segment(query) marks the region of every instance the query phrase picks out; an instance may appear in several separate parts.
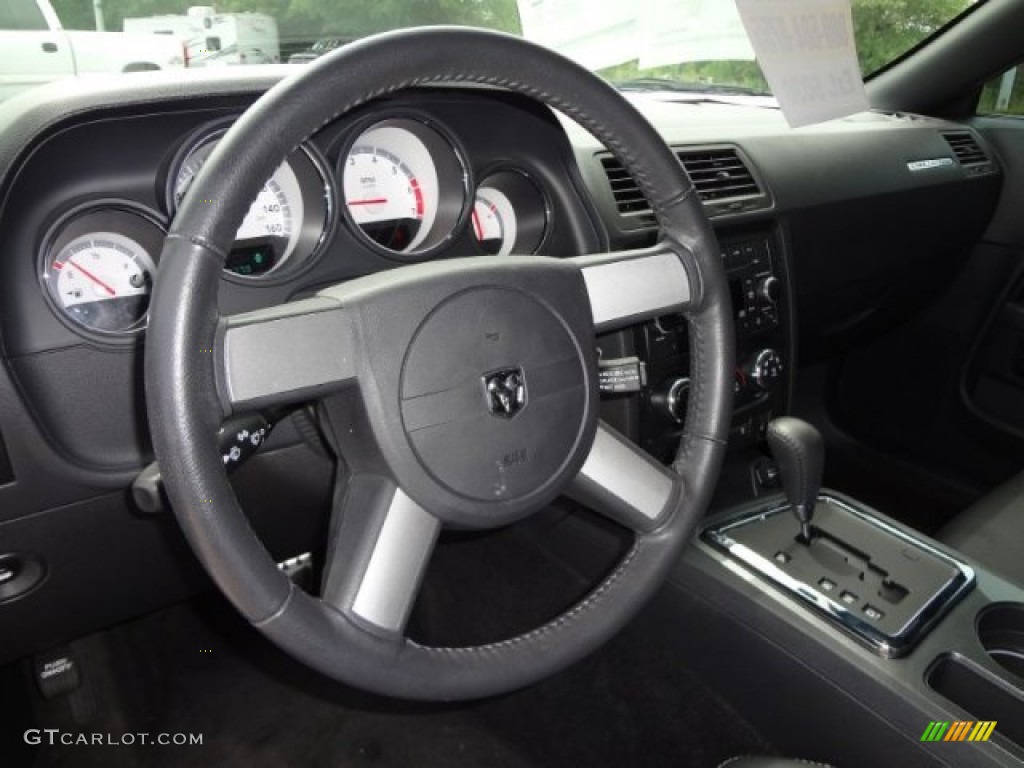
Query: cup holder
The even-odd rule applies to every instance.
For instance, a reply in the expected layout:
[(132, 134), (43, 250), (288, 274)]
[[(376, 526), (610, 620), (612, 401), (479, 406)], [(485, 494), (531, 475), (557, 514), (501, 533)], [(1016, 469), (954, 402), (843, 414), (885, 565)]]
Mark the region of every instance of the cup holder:
[(1024, 681), (1024, 604), (1016, 603), (994, 604), (979, 615), (977, 629), (979, 639), (991, 658), (1004, 668)]

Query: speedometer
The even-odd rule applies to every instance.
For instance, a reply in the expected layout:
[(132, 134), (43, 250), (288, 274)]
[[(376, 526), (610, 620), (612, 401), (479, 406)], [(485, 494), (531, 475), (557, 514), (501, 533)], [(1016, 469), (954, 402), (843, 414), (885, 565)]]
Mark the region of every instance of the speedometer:
[[(303, 145), (285, 160), (261, 188), (239, 227), (234, 244), (226, 260), (225, 269), (229, 274), (246, 278), (260, 278), (288, 270), (307, 260), (325, 239), (331, 218), (332, 190), (315, 152)], [(191, 142), (175, 164), (168, 182), (168, 207), (172, 212), (178, 208), (224, 133), (223, 129), (205, 133), (198, 141)]]
[(467, 214), (468, 172), (454, 143), (434, 126), (413, 118), (391, 118), (371, 125), (356, 136), (342, 156), (339, 171), (341, 176), (345, 210), (355, 229), (375, 246), (390, 254), (423, 257), (452, 237)]
[[(243, 220), (236, 234), (236, 246), (231, 253), (225, 269), (247, 276), (266, 274), (284, 265), (294, 252), (299, 232), (298, 223), (303, 220), (303, 198), (297, 177), (289, 162), (285, 161), (275, 171), (271, 178), (264, 184)], [(174, 207), (178, 207), (219, 139), (212, 139), (192, 150), (181, 165), (174, 181), (173, 194)]]

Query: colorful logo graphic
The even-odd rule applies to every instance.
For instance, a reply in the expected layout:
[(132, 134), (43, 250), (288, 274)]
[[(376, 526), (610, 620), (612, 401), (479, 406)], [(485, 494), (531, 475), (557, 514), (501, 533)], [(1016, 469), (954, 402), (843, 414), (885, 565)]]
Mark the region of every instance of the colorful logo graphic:
[(921, 737), (920, 742), (954, 741), (958, 742), (967, 741), (983, 742), (988, 740), (994, 731), (998, 721), (957, 721), (953, 722), (945, 721), (933, 721), (928, 724)]

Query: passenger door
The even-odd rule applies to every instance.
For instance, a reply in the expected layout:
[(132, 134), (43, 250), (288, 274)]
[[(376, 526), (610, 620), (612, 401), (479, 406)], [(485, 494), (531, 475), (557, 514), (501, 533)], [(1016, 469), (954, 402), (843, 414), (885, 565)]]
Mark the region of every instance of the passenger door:
[(1024, 441), (1024, 63), (1007, 71), (984, 86), (974, 126), (996, 149), (1004, 168), (1005, 178), (1002, 196), (986, 237), (988, 245), (1007, 251), (1010, 263), (1001, 293), (997, 296), (969, 361), (964, 384), (964, 394), (968, 405), (981, 419), (1015, 439)]
[[(925, 266), (916, 277), (921, 287), (931, 291), (931, 300), (904, 323), (887, 331), (835, 362), (825, 385), (828, 412), (847, 439), (843, 453), (830, 453), (828, 481), (930, 533), (977, 498), (1024, 468), (1024, 64), (1007, 76), (998, 76), (984, 87), (973, 116), (964, 121), (971, 130), (948, 130), (949, 156), (966, 168), (979, 168), (994, 160), (1003, 172), (1002, 186), (985, 234), (960, 260), (951, 281), (938, 264), (934, 274)], [(973, 141), (972, 130), (982, 142)]]

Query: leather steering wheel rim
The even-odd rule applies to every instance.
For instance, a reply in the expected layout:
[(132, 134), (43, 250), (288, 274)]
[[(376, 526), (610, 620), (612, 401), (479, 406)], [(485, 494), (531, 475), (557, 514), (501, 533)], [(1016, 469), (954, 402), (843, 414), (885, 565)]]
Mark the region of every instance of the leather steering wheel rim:
[[(509, 35), (461, 28), (436, 27), (382, 34), (338, 49), (266, 92), (232, 127), (214, 150), (177, 214), (162, 253), (150, 313), (145, 370), (148, 413), (154, 447), (171, 504), (188, 541), (217, 586), (252, 624), (294, 657), (340, 681), (378, 693), (409, 699), (448, 700), (487, 696), (525, 686), (568, 666), (607, 640), (639, 610), (667, 576), (709, 504), (724, 454), (730, 418), (734, 361), (732, 315), (726, 280), (714, 235), (684, 169), (650, 124), (611, 85), (557, 54)], [(413, 86), (470, 82), (522, 93), (568, 115), (594, 134), (623, 162), (650, 202), (662, 232), (660, 247), (677, 258), (690, 281), (685, 310), (690, 328), (691, 384), (685, 430), (672, 468), (678, 489), (655, 526), (640, 532), (624, 560), (585, 599), (546, 625), (503, 642), (468, 648), (431, 648), (371, 628), (294, 586), (275, 564), (252, 531), (227, 480), (214, 437), (225, 413), (219, 354), (226, 322), (217, 311), (218, 281), (237, 228), (260, 186), (290, 152), (331, 120), (378, 97)]]

